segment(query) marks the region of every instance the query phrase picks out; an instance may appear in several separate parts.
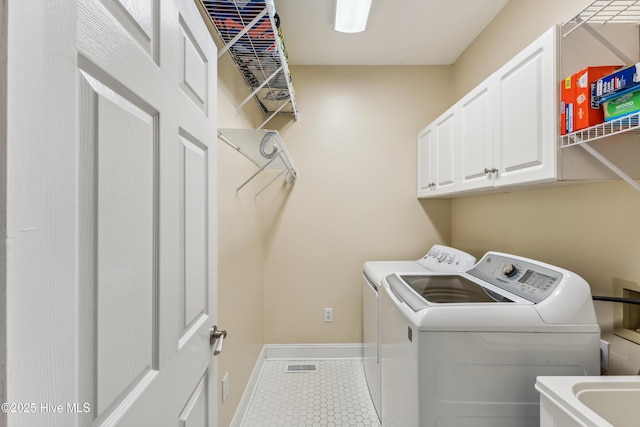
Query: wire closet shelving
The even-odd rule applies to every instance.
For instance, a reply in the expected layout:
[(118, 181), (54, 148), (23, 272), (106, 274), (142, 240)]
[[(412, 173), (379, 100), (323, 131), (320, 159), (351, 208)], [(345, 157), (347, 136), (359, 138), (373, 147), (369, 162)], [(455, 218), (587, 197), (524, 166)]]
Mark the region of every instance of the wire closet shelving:
[(218, 129), (218, 137), (224, 141), (253, 162), (259, 169), (236, 189), (236, 194), (253, 179), (265, 170), (275, 170), (280, 172), (257, 192), (256, 197), (279, 177), (284, 174), (286, 183), (293, 184), (297, 181), (298, 172), (278, 132), (263, 128), (276, 114), (288, 114), (298, 120), (298, 112), (281, 29), (279, 16), (276, 12), (273, 0), (200, 0), (224, 46), (219, 50), (218, 58), (222, 57), (225, 53), (229, 54), (251, 92), (245, 99), (235, 107), (238, 112), (251, 98), (255, 99), (262, 111), (270, 114), (257, 129)]
[[(599, 42), (608, 49), (625, 64), (632, 64), (637, 62), (624, 54), (598, 32), (598, 27), (611, 24), (640, 24), (640, 0), (595, 0), (571, 19), (562, 25), (563, 37), (568, 37), (575, 31), (581, 29), (589, 33)], [(588, 143), (612, 136), (632, 132), (640, 132), (640, 113), (635, 113), (630, 115), (573, 132), (561, 136), (561, 148), (567, 148), (575, 146), (580, 146), (586, 151), (637, 190), (640, 191), (640, 184), (633, 179), (625, 172), (595, 149)]]

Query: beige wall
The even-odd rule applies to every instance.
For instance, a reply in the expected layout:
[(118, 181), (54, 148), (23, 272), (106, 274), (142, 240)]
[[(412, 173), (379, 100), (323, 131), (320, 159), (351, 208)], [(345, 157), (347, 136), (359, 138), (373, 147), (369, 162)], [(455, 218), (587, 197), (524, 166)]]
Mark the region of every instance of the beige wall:
[[(467, 197), (454, 199), (451, 207), (452, 245), (478, 256), (489, 250), (498, 250), (531, 257), (564, 267), (581, 275), (591, 284), (594, 294), (611, 295), (613, 276), (640, 282), (640, 224), (637, 213), (640, 206), (640, 194), (625, 182), (613, 182), (554, 187), (546, 189)], [(591, 1), (587, 0), (558, 1), (554, 0), (511, 0), (495, 20), (462, 55), (454, 66), (454, 91), (457, 100), (553, 24), (565, 21)], [(595, 302), (604, 337), (611, 342), (610, 372), (614, 374), (635, 374), (640, 367), (640, 347), (612, 335), (613, 303)]]
[[(223, 404), (220, 399), (218, 422), (220, 426), (228, 426), (231, 420), (264, 343), (263, 321), (264, 315), (264, 300), (263, 269), (265, 256), (263, 230), (260, 213), (253, 195), (263, 181), (262, 176), (244, 188), (235, 198), (236, 188), (255, 172), (256, 166), (224, 142), (218, 141), (218, 264), (218, 326), (230, 333), (224, 345), (224, 350), (218, 357), (219, 380), (229, 372), (230, 395)], [(254, 128), (264, 120), (255, 103), (247, 104), (240, 115), (236, 114), (235, 107), (247, 94), (247, 86), (226, 54), (219, 62), (218, 98), (218, 126), (222, 128)]]
[[(415, 155), (416, 133), (443, 111), (451, 101), (450, 67), (291, 67), (301, 118), (281, 132), (300, 173), (300, 178), (293, 188), (277, 221), (273, 222), (268, 234), (265, 276), (265, 338), (268, 343), (352, 343), (362, 340), (361, 283), (362, 263), (367, 260), (419, 258), (433, 243), (449, 241), (449, 201), (437, 200), (421, 203), (415, 197), (416, 159)], [(334, 307), (334, 323), (323, 323), (323, 307)]]

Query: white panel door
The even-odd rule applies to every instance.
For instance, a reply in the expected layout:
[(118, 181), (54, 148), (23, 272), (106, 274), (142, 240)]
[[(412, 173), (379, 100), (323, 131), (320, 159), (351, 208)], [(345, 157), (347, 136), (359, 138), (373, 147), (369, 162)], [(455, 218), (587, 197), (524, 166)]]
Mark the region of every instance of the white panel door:
[(216, 321), (216, 49), (193, 0), (67, 0), (11, 1), (8, 26), (9, 38), (8, 124), (7, 245), (7, 401), (34, 403), (28, 410), (7, 413), (8, 426), (216, 426), (217, 373), (209, 342), (209, 329)]
[(459, 144), (458, 143), (459, 190), (467, 190), (493, 187), (495, 173), (491, 171), (498, 167), (494, 159), (494, 131), (496, 120), (496, 105), (494, 98), (496, 93), (495, 78), (492, 76), (476, 87), (458, 102)]
[(453, 193), (456, 189), (456, 162), (457, 124), (457, 105), (454, 105), (437, 119), (434, 123), (434, 151), (435, 189), (434, 194), (438, 194)]
[(496, 181), (497, 186), (556, 179), (556, 152), (558, 148), (557, 115), (557, 65), (558, 47), (557, 27), (553, 27), (521, 52), (497, 72), (498, 88), (498, 126), (497, 143), (498, 177)]
[(417, 138), (417, 197), (431, 197), (448, 194), (455, 192), (457, 183), (456, 177), (455, 154), (457, 139), (456, 117), (457, 105), (454, 105), (423, 130), (418, 133)]
[(433, 168), (433, 159), (432, 159), (434, 148), (433, 149), (434, 130), (433, 125), (430, 125), (417, 134), (417, 156), (418, 160), (417, 165), (417, 197), (425, 197), (429, 195), (435, 185), (433, 177), (434, 173)]

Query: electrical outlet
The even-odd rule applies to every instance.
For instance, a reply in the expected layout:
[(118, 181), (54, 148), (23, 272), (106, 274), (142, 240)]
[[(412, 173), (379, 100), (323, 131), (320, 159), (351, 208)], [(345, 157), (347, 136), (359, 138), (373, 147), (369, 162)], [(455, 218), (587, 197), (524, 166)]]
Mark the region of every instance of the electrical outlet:
[(602, 340), (600, 340), (600, 363), (601, 371), (608, 372), (609, 368), (609, 342)]
[(332, 322), (333, 320), (333, 308), (325, 308), (324, 311), (324, 322)]
[(227, 399), (229, 391), (229, 374), (230, 373), (226, 372), (222, 380), (222, 402), (223, 402)]

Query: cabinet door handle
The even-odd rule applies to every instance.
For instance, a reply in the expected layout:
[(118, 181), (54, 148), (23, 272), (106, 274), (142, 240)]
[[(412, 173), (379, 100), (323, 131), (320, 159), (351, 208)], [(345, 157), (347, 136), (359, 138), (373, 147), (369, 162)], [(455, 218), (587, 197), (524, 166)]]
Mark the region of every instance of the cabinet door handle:
[(495, 168), (493, 168), (491, 169), (485, 168), (484, 171), (485, 174), (493, 173), (497, 173), (499, 171)]

